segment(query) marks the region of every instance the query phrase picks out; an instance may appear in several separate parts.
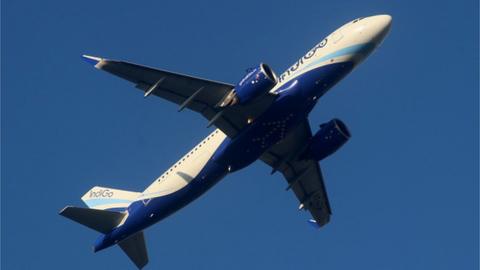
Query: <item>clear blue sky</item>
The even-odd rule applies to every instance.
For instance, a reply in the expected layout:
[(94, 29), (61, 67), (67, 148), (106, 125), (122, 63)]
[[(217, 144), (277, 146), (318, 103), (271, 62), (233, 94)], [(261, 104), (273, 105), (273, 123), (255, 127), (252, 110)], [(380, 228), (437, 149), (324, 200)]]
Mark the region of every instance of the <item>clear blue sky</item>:
[(177, 106), (154, 97), (147, 99), (129, 83), (94, 69), (79, 58), (84, 53), (135, 62), (207, 78), (234, 83), (241, 79), (245, 69), (264, 61), (280, 73), (333, 30), (356, 17), (387, 13), (393, 16), (392, 31), (380, 49), (320, 101), (310, 118), (313, 128), (335, 116), (345, 121), (353, 134), (352, 139), (336, 154), (322, 163), (333, 210), (332, 222), (319, 232), (306, 224), (309, 214), (297, 211), (298, 202), (292, 193), (283, 191), (287, 183), (279, 174), (269, 176), (270, 168), (259, 162), (226, 178), (197, 201), (146, 231), (151, 269), (478, 269), (479, 182), (478, 1), (271, 1), (209, 1), (40, 1), (2, 0), (1, 21), (1, 136), (1, 217), (2, 269), (132, 269), (133, 265), (117, 246), (93, 255), (92, 244), (99, 234), (59, 216), (58, 211), (67, 204), (82, 206), (80, 197), (94, 185), (141, 191), (155, 178), (210, 132), (205, 119), (192, 112), (176, 113)]

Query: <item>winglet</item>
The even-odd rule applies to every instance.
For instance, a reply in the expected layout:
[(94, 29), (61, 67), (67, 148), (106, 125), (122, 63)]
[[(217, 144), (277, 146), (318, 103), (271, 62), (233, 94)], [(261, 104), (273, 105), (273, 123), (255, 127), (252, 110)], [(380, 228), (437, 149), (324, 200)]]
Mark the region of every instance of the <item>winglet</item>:
[(94, 65), (96, 67), (98, 63), (100, 63), (103, 59), (99, 57), (97, 57), (86, 55), (82, 55), (82, 59), (88, 63)]

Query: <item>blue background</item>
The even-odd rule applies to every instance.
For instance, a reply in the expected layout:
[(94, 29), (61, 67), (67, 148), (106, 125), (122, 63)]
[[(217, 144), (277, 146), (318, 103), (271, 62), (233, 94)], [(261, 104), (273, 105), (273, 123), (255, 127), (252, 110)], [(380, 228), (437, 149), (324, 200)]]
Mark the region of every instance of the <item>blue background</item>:
[(226, 178), (199, 200), (145, 231), (151, 260), (146, 269), (478, 269), (479, 120), (478, 115), (478, 1), (271, 1), (209, 1), (36, 1), (2, 0), (1, 20), (2, 24), (1, 175), (2, 269), (132, 269), (133, 265), (117, 246), (93, 255), (91, 247), (98, 234), (59, 216), (57, 212), (67, 204), (82, 205), (80, 197), (94, 185), (140, 191), (193, 146), (209, 133), (206, 120), (191, 111), (176, 113), (177, 106), (154, 97), (147, 99), (129, 83), (94, 69), (79, 58), (83, 53), (130, 61), (235, 84), (242, 77), (245, 69), (262, 61), (268, 63), (279, 74), (332, 31), (356, 17), (385, 13), (393, 15), (392, 31), (380, 49), (320, 101), (310, 118), (313, 128), (334, 117), (344, 119), (353, 134), (352, 140), (336, 154), (322, 163), (333, 212), (331, 223), (318, 232), (307, 225), (308, 214), (297, 210), (298, 203), (293, 193), (284, 191), (286, 183), (279, 173), (270, 177), (268, 167), (259, 162)]

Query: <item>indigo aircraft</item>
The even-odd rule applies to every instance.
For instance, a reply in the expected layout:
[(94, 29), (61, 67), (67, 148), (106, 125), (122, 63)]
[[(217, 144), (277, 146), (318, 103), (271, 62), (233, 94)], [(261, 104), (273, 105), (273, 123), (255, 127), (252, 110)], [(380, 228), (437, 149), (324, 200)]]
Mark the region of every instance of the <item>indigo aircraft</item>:
[(299, 201), (299, 208), (310, 212), (313, 218), (308, 221), (319, 228), (329, 222), (331, 211), (319, 162), (339, 149), (350, 137), (350, 132), (341, 120), (333, 119), (323, 125), (313, 134), (308, 121), (309, 114), (322, 96), (348, 74), (379, 46), (389, 31), (392, 18), (388, 15), (377, 15), (353, 20), (334, 31), (309, 51), (280, 76), (276, 76), (270, 67), (263, 63), (247, 71), (246, 75), (235, 85), (199, 78), (125, 62), (84, 55), (84, 59), (98, 68), (134, 83), (135, 87), (143, 91), (145, 97), (154, 95), (179, 105), (179, 112), (185, 108), (198, 112), (208, 120), (208, 126), (214, 125), (216, 129), (153, 182), (142, 193), (95, 186), (81, 198), (89, 208), (68, 206), (61, 210), (61, 215), (103, 234), (94, 243), (94, 253), (117, 243), (138, 268), (144, 268), (148, 260), (143, 230), (172, 214), (197, 198), (229, 174), (246, 167), (258, 159), (272, 168), (272, 174), (277, 171), (282, 173), (288, 183), (286, 189), (294, 192)]

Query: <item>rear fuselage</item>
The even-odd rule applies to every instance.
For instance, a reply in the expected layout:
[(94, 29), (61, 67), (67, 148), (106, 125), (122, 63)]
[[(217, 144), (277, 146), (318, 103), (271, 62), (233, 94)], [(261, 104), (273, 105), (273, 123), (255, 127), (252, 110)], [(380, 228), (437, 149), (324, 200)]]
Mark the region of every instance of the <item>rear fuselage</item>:
[(136, 232), (140, 231), (161, 220), (193, 201), (209, 189), (229, 173), (242, 169), (258, 159), (268, 148), (284, 139), (287, 134), (306, 119), (320, 97), (350, 72), (376, 48), (387, 33), (390, 19), (383, 16), (374, 16), (350, 22), (338, 29), (318, 44), (278, 78), (279, 83), (270, 91), (277, 96), (270, 107), (259, 117), (255, 119), (232, 139), (217, 129), (148, 187), (139, 198), (127, 208), (128, 215), (118, 227), (96, 241), (95, 250), (100, 250), (115, 244)]

